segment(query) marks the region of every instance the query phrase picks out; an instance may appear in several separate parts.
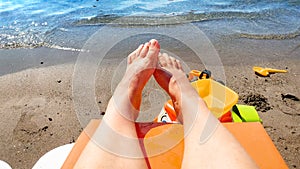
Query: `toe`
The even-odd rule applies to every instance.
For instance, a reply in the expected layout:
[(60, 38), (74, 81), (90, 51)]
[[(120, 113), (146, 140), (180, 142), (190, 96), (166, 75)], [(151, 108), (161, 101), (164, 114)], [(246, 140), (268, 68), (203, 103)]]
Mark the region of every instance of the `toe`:
[(183, 70), (182, 67), (182, 66), (179, 60), (173, 57), (170, 57), (171, 66), (174, 68), (179, 70)]
[(173, 62), (172, 59), (168, 54), (164, 53), (163, 54), (163, 58), (164, 58), (167, 65), (172, 67), (173, 66)]
[(141, 44), (136, 50), (136, 57), (139, 56), (144, 46), (144, 44)]
[(132, 55), (129, 55), (127, 59), (127, 64), (131, 64), (132, 62)]
[(149, 41), (150, 45), (150, 49), (158, 49), (156, 48), (160, 49), (160, 45), (158, 41), (156, 39), (152, 39)]
[(143, 48), (143, 44), (141, 44), (137, 49), (130, 54), (128, 56), (128, 64), (131, 64), (133, 61), (134, 60), (138, 57), (140, 53)]
[(159, 53), (158, 57), (159, 61), (159, 65), (162, 67), (168, 68), (172, 68), (176, 69), (183, 70), (180, 61), (175, 58), (170, 56), (166, 53)]
[(178, 69), (183, 70), (182, 66), (180, 61), (176, 59), (177, 67)]
[(153, 39), (154, 40), (152, 40), (148, 43), (150, 44), (149, 46), (149, 50), (146, 57), (150, 58), (151, 59), (155, 60), (156, 63), (157, 61), (160, 49), (160, 45), (159, 45), (158, 41)]
[(164, 67), (167, 66), (167, 55), (166, 57), (165, 53), (160, 53), (158, 60), (159, 58), (159, 62), (160, 66)]
[(170, 57), (170, 61), (173, 67), (175, 67), (177, 70), (179, 67), (178, 62), (175, 60), (178, 60), (173, 57)]
[(147, 43), (144, 44), (142, 49), (139, 55), (137, 56), (140, 57), (144, 58), (147, 54), (149, 50), (149, 45), (151, 44), (147, 42)]

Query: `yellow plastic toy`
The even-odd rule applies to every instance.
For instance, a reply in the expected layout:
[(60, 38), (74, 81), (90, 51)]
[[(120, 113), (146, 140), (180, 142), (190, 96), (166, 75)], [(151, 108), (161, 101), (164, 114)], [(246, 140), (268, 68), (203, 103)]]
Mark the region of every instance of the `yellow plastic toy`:
[[(219, 118), (231, 110), (232, 107), (237, 103), (238, 99), (238, 94), (232, 90), (218, 82), (214, 80), (210, 79), (199, 79), (191, 83), (191, 85), (195, 88), (199, 95), (205, 102), (209, 109), (215, 116), (215, 117)], [(160, 113), (154, 120), (156, 122), (168, 122), (170, 123), (177, 122), (177, 115), (173, 107), (172, 101), (168, 100), (165, 104)]]
[(269, 74), (276, 73), (287, 73), (287, 70), (283, 70), (268, 68), (257, 67), (253, 67), (253, 71), (256, 71), (254, 72), (262, 76), (269, 76)]
[(199, 95), (206, 103), (211, 112), (218, 118), (222, 116), (224, 114), (231, 110), (232, 106), (236, 104), (238, 100), (238, 94), (227, 87), (214, 80), (210, 79), (202, 79), (191, 83), (191, 84), (197, 91)]

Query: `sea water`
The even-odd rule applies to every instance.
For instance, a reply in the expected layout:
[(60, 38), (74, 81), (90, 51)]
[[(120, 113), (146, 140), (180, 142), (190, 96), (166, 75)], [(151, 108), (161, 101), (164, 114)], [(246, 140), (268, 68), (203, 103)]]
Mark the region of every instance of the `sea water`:
[[(236, 34), (243, 38), (270, 39), (283, 39), (292, 38), (299, 36), (300, 28), (300, 0), (195, 0), (161, 0), (157, 1), (151, 0), (63, 0), (56, 1), (46, 0), (0, 0), (0, 48), (30, 48), (43, 46), (52, 47), (59, 45), (65, 47), (73, 47), (85, 40), (86, 32), (92, 32), (107, 24), (113, 23), (118, 26), (154, 26), (191, 23), (201, 27), (205, 26), (209, 29), (213, 29), (225, 34)], [(118, 22), (113, 22), (117, 19), (122, 17), (128, 17), (129, 19)], [(74, 36), (79, 37), (74, 41)]]

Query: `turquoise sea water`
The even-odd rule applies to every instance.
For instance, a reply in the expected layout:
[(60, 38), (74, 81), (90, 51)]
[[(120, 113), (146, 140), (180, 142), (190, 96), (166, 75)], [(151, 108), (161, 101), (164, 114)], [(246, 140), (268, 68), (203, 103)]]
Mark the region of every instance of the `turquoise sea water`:
[[(245, 38), (268, 39), (281, 39), (292, 38), (299, 36), (300, 28), (300, 0), (218, 0), (214, 1), (206, 0), (162, 0), (158, 1), (150, 0), (77, 0), (79, 1), (67, 0), (54, 1), (48, 0), (0, 0), (0, 48), (23, 48), (55, 45), (58, 41), (60, 45), (67, 46), (74, 46), (73, 42), (64, 34), (83, 34), (88, 31), (95, 30), (104, 25), (112, 22), (116, 19), (122, 17), (129, 17), (126, 21), (115, 23), (120, 26), (153, 26), (192, 23), (199, 26), (208, 26), (208, 28), (217, 29), (228, 34), (237, 34), (241, 37)], [(79, 36), (77, 41), (81, 41)]]

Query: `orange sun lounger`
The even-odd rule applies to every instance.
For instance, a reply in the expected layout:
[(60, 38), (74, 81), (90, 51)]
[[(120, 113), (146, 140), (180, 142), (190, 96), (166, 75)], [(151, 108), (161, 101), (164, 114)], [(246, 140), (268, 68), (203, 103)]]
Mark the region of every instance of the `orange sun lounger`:
[[(260, 168), (265, 169), (281, 169), (288, 168), (272, 141), (264, 129), (260, 122), (250, 122), (248, 123), (222, 123), (235, 137), (245, 149), (249, 155), (253, 158)], [(155, 136), (163, 132), (167, 129), (171, 129), (169, 133), (170, 137), (168, 137), (174, 141), (178, 140), (182, 138), (183, 132), (183, 128), (181, 124), (174, 124), (156, 123), (150, 122), (148, 123), (136, 123), (137, 133), (140, 138), (144, 138), (142, 149), (148, 154), (150, 154), (158, 148), (160, 148), (156, 145), (163, 146), (161, 140), (155, 140)], [(168, 169), (175, 168), (180, 168), (183, 155), (184, 143), (183, 145), (184, 140), (181, 140), (177, 145), (168, 151), (159, 155), (146, 158), (148, 165), (153, 169), (159, 168), (163, 167)], [(73, 168), (81, 153), (89, 141), (90, 139), (89, 135), (92, 135), (100, 123), (100, 120), (92, 120), (89, 124), (81, 134), (77, 140), (72, 150), (63, 165), (61, 169), (66, 169)], [(167, 143), (171, 143), (168, 139)]]

